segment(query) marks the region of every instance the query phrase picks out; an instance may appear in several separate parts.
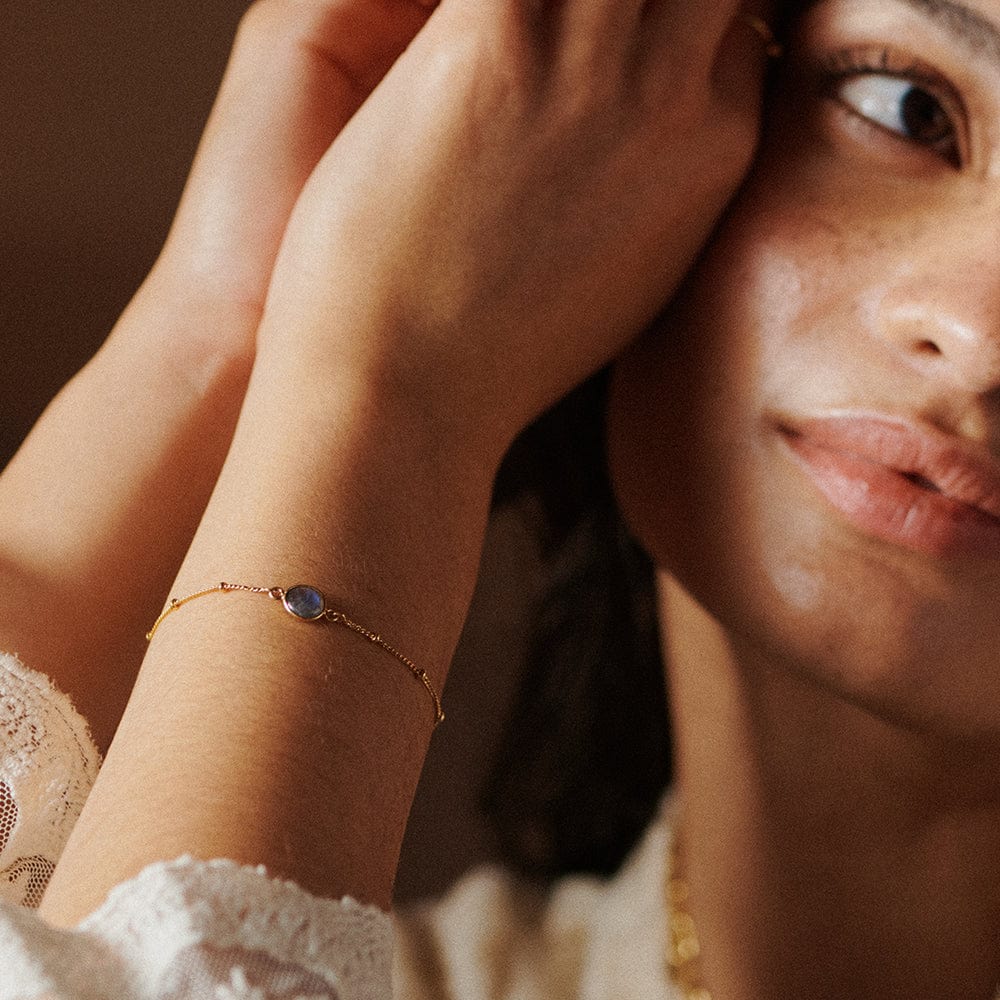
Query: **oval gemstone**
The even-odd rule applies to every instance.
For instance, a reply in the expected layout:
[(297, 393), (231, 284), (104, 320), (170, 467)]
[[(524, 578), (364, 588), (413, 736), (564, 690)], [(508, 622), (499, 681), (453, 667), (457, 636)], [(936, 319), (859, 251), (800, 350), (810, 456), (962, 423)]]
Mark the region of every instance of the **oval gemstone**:
[(301, 619), (310, 621), (320, 618), (325, 610), (325, 599), (323, 594), (315, 588), (304, 585), (296, 585), (285, 592), (283, 599), (283, 605), (291, 614)]

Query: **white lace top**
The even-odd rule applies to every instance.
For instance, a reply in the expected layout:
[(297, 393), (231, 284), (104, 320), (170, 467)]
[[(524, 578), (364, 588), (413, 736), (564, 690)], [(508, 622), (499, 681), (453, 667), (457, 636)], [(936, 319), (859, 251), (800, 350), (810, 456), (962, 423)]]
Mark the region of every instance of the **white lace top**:
[(84, 720), (46, 678), (0, 652), (0, 1000), (392, 1000), (677, 1000), (665, 974), (664, 860), (667, 856), (667, 822), (656, 822), (630, 862), (615, 879), (566, 878), (546, 895), (523, 886), (497, 869), (483, 869), (465, 878), (442, 900), (394, 917), (349, 899), (325, 900), (269, 877), (263, 868), (244, 868), (223, 860), (206, 863), (184, 858), (152, 865), (114, 890), (101, 908), (72, 930), (51, 929), (33, 913), (97, 775), (100, 760)]

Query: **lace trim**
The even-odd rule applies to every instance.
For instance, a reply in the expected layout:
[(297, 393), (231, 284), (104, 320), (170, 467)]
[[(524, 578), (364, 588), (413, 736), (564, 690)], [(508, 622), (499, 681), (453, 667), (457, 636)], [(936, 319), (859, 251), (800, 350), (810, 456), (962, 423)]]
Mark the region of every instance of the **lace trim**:
[(56, 688), (49, 678), (26, 667), (15, 656), (0, 652), (0, 899), (31, 908), (38, 905), (52, 872), (97, 777), (101, 759), (85, 720), (74, 708), (70, 699)]
[(264, 867), (246, 867), (224, 860), (201, 862), (188, 856), (149, 866), (133, 879), (113, 889), (103, 906), (81, 923), (77, 931), (112, 944), (127, 971), (129, 995), (153, 995), (181, 953), (195, 945), (206, 944), (217, 950), (263, 951), (272, 960), (335, 982), (336, 993), (346, 1000), (383, 1000), (391, 995), (392, 922), (390, 916), (376, 907), (363, 905), (348, 897), (338, 901), (317, 898), (293, 883), (271, 878)]
[[(4, 769), (14, 775), (30, 764), (31, 758), (42, 749), (50, 726), (60, 729), (59, 735), (67, 735), (74, 750), (73, 757), (82, 763), (94, 780), (100, 766), (101, 758), (92, 737), (88, 723), (73, 705), (71, 699), (58, 688), (48, 676), (27, 667), (13, 654), (0, 652), (0, 734), (3, 738)], [(40, 716), (33, 710), (40, 701), (46, 710)]]

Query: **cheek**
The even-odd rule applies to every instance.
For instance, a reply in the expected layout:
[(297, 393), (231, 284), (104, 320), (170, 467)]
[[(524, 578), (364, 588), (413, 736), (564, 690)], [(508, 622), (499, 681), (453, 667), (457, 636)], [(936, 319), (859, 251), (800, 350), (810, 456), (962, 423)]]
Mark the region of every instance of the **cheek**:
[(748, 189), (740, 206), (731, 213), (701, 262), (657, 326), (622, 358), (616, 371), (609, 412), (609, 461), (622, 507), (635, 532), (661, 566), (679, 572), (694, 538), (707, 545), (713, 558), (728, 550), (734, 533), (740, 531), (744, 540), (755, 510), (746, 487), (740, 482), (756, 463), (761, 412), (779, 384), (796, 381), (787, 362), (788, 341), (813, 318), (817, 289), (818, 248), (806, 239), (795, 216), (771, 213), (765, 218), (751, 211), (761, 193)]
[(657, 326), (622, 358), (615, 375), (608, 422), (609, 462), (621, 505), (634, 532), (660, 567), (677, 575), (706, 606), (727, 609), (730, 615), (820, 616), (834, 593), (851, 588), (850, 570), (823, 557), (829, 550), (829, 522), (782, 457), (772, 421), (777, 413), (803, 414), (871, 403), (884, 394), (869, 328), (883, 290), (878, 276), (892, 271), (890, 243), (876, 240), (865, 215), (854, 201), (842, 200), (803, 162), (776, 162), (774, 153), (740, 194), (699, 264)]
[[(613, 477), (624, 509), (638, 535), (664, 567), (677, 569), (678, 554), (695, 532), (722, 552), (736, 529), (753, 538), (760, 533), (756, 518), (762, 504), (771, 503), (766, 482), (751, 491), (747, 480), (760, 464), (760, 420), (769, 408), (807, 411), (826, 405), (846, 404), (870, 388), (871, 325), (887, 286), (879, 277), (893, 274), (895, 240), (879, 239), (862, 204), (865, 196), (838, 189), (815, 163), (784, 155), (778, 141), (766, 152), (693, 273), (654, 330), (635, 344), (618, 365), (609, 423), (609, 446)], [(817, 588), (804, 585), (800, 569), (775, 568), (775, 580), (795, 580), (795, 600), (802, 601)]]
[(672, 574), (726, 628), (840, 694), (885, 715), (965, 732), (1000, 725), (1000, 699), (993, 684), (1000, 628), (995, 612), (999, 581), (936, 565), (881, 546), (845, 527), (791, 462), (769, 420), (775, 413), (814, 414), (849, 408), (907, 414), (926, 397), (926, 387), (887, 341), (880, 323), (907, 295), (937, 293), (942, 268), (963, 258), (943, 236), (954, 205), (934, 200), (926, 184), (893, 180), (892, 173), (860, 166), (810, 115), (803, 126), (790, 108), (777, 114), (753, 174), (692, 274), (655, 329), (635, 344), (618, 364), (608, 407), (608, 450), (611, 473), (625, 517), (658, 566)]
[(899, 380), (885, 377), (868, 316), (880, 293), (878, 274), (891, 269), (892, 255), (873, 246), (872, 234), (840, 225), (837, 212), (788, 206), (751, 186), (721, 228), (709, 250), (657, 327), (635, 344), (617, 366), (608, 410), (608, 450), (611, 473), (626, 520), (659, 567), (673, 575), (729, 632), (745, 636), (829, 688), (877, 712), (918, 723), (942, 717), (955, 732), (1000, 721), (1000, 699), (982, 687), (1000, 637), (1000, 627), (984, 628), (996, 582), (956, 581), (858, 539), (845, 531), (783, 454), (769, 419), (775, 411), (806, 412), (851, 406), (892, 406)]

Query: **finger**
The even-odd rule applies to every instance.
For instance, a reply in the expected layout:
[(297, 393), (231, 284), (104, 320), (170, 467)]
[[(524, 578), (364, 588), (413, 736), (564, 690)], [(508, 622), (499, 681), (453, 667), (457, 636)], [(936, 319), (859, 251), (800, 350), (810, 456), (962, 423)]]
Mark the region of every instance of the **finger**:
[(235, 47), (231, 73), (234, 79), (247, 74), (257, 78), (261, 70), (260, 60), (276, 54), (297, 57), (310, 54), (364, 91), (372, 89), (411, 40), (437, 4), (436, 0), (282, 0), (257, 0), (244, 17)]
[(759, 2), (748, 6), (734, 17), (720, 44), (713, 71), (714, 92), (726, 107), (744, 111), (756, 111), (761, 99), (765, 77), (772, 61), (780, 56), (781, 48), (768, 19), (773, 13), (773, 5)]
[(649, 34), (652, 47), (667, 46), (689, 56), (699, 64), (704, 64), (705, 60), (714, 57), (721, 40), (741, 6), (739, 0), (714, 0), (710, 2), (692, 2), (685, 0), (646, 0), (643, 18), (645, 32)]
[(605, 59), (633, 49), (637, 31), (641, 23), (645, 0), (576, 0), (563, 5), (564, 35), (573, 47), (588, 54), (590, 64), (601, 65), (593, 59), (593, 54), (601, 54)]

